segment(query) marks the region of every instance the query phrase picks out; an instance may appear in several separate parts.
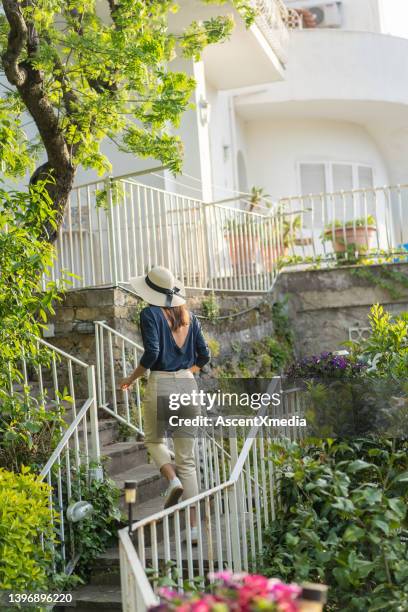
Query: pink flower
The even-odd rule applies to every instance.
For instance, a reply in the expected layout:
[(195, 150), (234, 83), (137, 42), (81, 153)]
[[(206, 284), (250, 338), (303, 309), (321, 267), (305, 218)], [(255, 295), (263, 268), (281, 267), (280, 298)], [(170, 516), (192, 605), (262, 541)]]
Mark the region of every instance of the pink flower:
[(269, 580), (263, 576), (259, 575), (246, 575), (243, 580), (244, 585), (251, 588), (254, 592), (258, 593), (267, 592), (269, 584)]
[(215, 573), (211, 573), (208, 575), (211, 581), (212, 580), (217, 580), (225, 582), (230, 582), (234, 575), (232, 571), (226, 570), (222, 571), (216, 572)]
[(202, 600), (198, 601), (191, 604), (191, 612), (211, 612), (211, 610), (212, 604)]
[(279, 606), (279, 609), (283, 612), (298, 612), (298, 606), (295, 600), (301, 592), (301, 588), (294, 584), (285, 584), (278, 580), (274, 580), (270, 580), (269, 591), (272, 595)]
[(167, 587), (163, 587), (159, 589), (159, 593), (160, 597), (170, 600), (180, 597), (179, 593), (176, 593), (178, 592)]

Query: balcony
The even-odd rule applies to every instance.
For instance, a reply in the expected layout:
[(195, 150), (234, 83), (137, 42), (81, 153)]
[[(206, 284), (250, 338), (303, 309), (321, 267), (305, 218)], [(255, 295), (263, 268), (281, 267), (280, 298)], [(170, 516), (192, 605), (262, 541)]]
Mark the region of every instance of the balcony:
[(210, 83), (219, 90), (224, 90), (282, 80), (284, 76), (284, 69), (287, 59), (290, 29), (300, 27), (300, 21), (295, 11), (287, 9), (281, 0), (250, 0), (256, 12), (255, 22), (248, 29), (240, 13), (229, 3), (224, 5), (206, 4), (198, 0), (181, 0), (179, 12), (170, 19), (169, 26), (177, 34), (194, 20), (205, 20), (220, 15), (232, 14), (236, 25), (229, 40), (221, 44), (211, 45), (205, 50), (203, 57), (205, 63), (206, 75)]
[(209, 203), (138, 183), (134, 178), (127, 176), (77, 187), (71, 196), (57, 243), (57, 262), (52, 270), (53, 280), (63, 277), (65, 269), (75, 274), (71, 286), (78, 288), (127, 283), (130, 277), (142, 275), (153, 265), (163, 265), (172, 269), (188, 289), (201, 290), (265, 293), (271, 289), (288, 257), (296, 263), (318, 263), (322, 265), (333, 265), (340, 259), (367, 257), (373, 262), (407, 260), (408, 241), (407, 224), (408, 185), (374, 188), (283, 198), (264, 213), (247, 211), (219, 204)]

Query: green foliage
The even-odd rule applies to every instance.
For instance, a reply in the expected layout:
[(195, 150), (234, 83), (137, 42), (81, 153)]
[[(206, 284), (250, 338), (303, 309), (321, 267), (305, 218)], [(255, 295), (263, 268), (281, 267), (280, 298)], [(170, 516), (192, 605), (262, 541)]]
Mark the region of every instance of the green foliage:
[(13, 102), (13, 98), (2, 98), (0, 101), (0, 158), (2, 166), (2, 170), (6, 176), (13, 178), (21, 176), (28, 170), (34, 170), (34, 163), (37, 156), (37, 146), (33, 142), (28, 140), (23, 128), (18, 107)]
[[(388, 292), (392, 299), (399, 299), (402, 295), (401, 288), (408, 288), (408, 275), (395, 269), (384, 266), (377, 268), (375, 272), (365, 266), (351, 270), (351, 274), (365, 281), (369, 281), (373, 285), (381, 288)], [(351, 263), (350, 258), (347, 263)]]
[(331, 609), (352, 611), (403, 610), (408, 609), (408, 524), (407, 515), (408, 493), (408, 442), (373, 439), (355, 439), (348, 442), (337, 440), (318, 441), (313, 447), (289, 443), (271, 447), (271, 457), (280, 476), (282, 505), (278, 510), (277, 517), (264, 532), (264, 547), (261, 571), (270, 576), (279, 576), (286, 580), (323, 582), (329, 585)]
[[(39, 353), (36, 341), (47, 321), (48, 315), (53, 312), (53, 302), (59, 299), (61, 287), (51, 282), (47, 283), (44, 291), (40, 292), (41, 274), (48, 273), (53, 261), (54, 249), (41, 235), (44, 219), (53, 222), (52, 205), (44, 184), (38, 183), (25, 193), (0, 189), (0, 407), (0, 466), (17, 472), (27, 465), (36, 470), (43, 465), (49, 457), (65, 424), (62, 418), (62, 411), (56, 405), (44, 407), (50, 401), (45, 397), (31, 398), (20, 373), (22, 366), (21, 360), (24, 356), (29, 373), (36, 364), (49, 365), (50, 356), (44, 350)], [(68, 402), (72, 399), (62, 389), (59, 398), (60, 402)], [(9, 393), (12, 384), (15, 393)]]
[(208, 319), (209, 321), (213, 322), (219, 317), (220, 311), (219, 305), (217, 299), (213, 291), (207, 298), (203, 299), (201, 303), (204, 317)]
[(51, 525), (51, 512), (48, 506), (49, 486), (39, 481), (38, 477), (30, 473), (28, 468), (23, 468), (21, 474), (15, 474), (0, 467), (0, 589), (10, 589), (14, 591), (41, 591), (47, 588), (47, 577), (51, 567), (51, 557), (50, 550), (41, 548), (40, 534), (44, 534), (45, 541), (52, 541), (54, 537)]
[(260, 375), (266, 376), (270, 376), (280, 372), (287, 362), (289, 354), (286, 347), (276, 339), (271, 337), (266, 339), (263, 343), (263, 350), (267, 352), (262, 354), (262, 361)]
[(144, 308), (148, 306), (148, 305), (144, 300), (140, 299), (139, 298), (134, 308), (134, 311), (132, 317), (132, 322), (136, 325), (137, 329), (140, 329), (140, 316), (141, 312)]
[(121, 515), (119, 508), (119, 500), (120, 492), (114, 482), (105, 475), (103, 481), (93, 480), (89, 482), (86, 472), (81, 472), (80, 477), (75, 479), (72, 494), (72, 500), (80, 500), (79, 487), (81, 494), (81, 499), (90, 502), (94, 509), (93, 513), (75, 526), (73, 531), (77, 549), (81, 555), (75, 570), (76, 575), (84, 579), (88, 578), (94, 560), (111, 545), (115, 543), (116, 533), (120, 525)]
[[(41, 400), (30, 397), (28, 393), (15, 393), (11, 396), (7, 390), (0, 389), (0, 466), (17, 472), (21, 470), (23, 466), (29, 466), (34, 470), (39, 470), (45, 465), (61, 436), (61, 431), (65, 428), (66, 424), (62, 417), (63, 413), (62, 405), (48, 405), (47, 410)], [(66, 395), (60, 394), (61, 403), (69, 399)]]
[(50, 200), (43, 183), (31, 188), (30, 193), (10, 192), (0, 189), (0, 363), (0, 387), (5, 387), (9, 381), (9, 377), (17, 377), (17, 361), (23, 354), (35, 355), (37, 351), (35, 340), (46, 323), (48, 314), (53, 312), (53, 301), (58, 299), (60, 288), (54, 282), (48, 282), (43, 292), (39, 294), (39, 285), (42, 274), (48, 271), (53, 262), (54, 248), (41, 238), (41, 230), (44, 219), (53, 220)]
[(323, 239), (331, 239), (328, 235), (332, 229), (347, 228), (354, 228), (376, 227), (376, 219), (371, 214), (366, 217), (362, 217), (347, 221), (342, 221), (335, 219), (329, 223), (325, 225)]
[(272, 305), (272, 310), (271, 310), (274, 332), (278, 340), (286, 344), (288, 348), (293, 350), (294, 338), (293, 331), (291, 327), (287, 310), (287, 305), (288, 301), (286, 298), (285, 300), (276, 302)]
[(384, 310), (381, 305), (376, 304), (371, 308), (369, 319), (371, 330), (370, 336), (359, 344), (351, 342), (346, 344), (354, 356), (365, 360), (369, 365), (368, 374), (375, 377), (384, 377), (397, 379), (401, 381), (407, 380), (408, 374), (408, 313), (404, 313), (394, 316)]
[[(74, 0), (68, 3), (63, 0), (37, 0), (27, 3), (16, 3), (28, 30), (35, 33), (23, 47), (17, 60), (33, 70), (47, 105), (49, 116), (53, 115), (72, 165), (93, 169), (101, 174), (111, 169), (110, 163), (99, 147), (104, 139), (110, 139), (120, 149), (143, 158), (155, 158), (175, 172), (181, 171), (182, 149), (180, 139), (172, 132), (179, 124), (181, 116), (189, 107), (196, 81), (185, 73), (172, 69), (174, 59), (187, 58), (198, 60), (206, 45), (227, 40), (233, 26), (232, 16), (222, 16), (192, 23), (185, 30), (176, 34), (169, 31), (169, 17), (181, 7), (173, 0), (127, 0), (106, 3), (110, 14), (104, 16), (97, 0)], [(28, 169), (32, 170), (36, 145), (23, 129), (25, 103), (16, 88), (8, 88), (0, 106), (0, 159), (3, 163), (3, 172), (8, 176), (22, 176)], [(249, 27), (255, 16), (249, 0), (234, 0), (233, 4), (242, 15)], [(0, 55), (4, 58), (10, 27), (5, 13), (0, 18)], [(44, 102), (38, 105), (39, 112), (43, 112)], [(8, 71), (5, 59), (2, 66)]]
[(220, 353), (220, 344), (215, 338), (211, 337), (207, 337), (206, 339), (209, 349), (210, 349), (211, 357), (214, 358), (218, 357)]

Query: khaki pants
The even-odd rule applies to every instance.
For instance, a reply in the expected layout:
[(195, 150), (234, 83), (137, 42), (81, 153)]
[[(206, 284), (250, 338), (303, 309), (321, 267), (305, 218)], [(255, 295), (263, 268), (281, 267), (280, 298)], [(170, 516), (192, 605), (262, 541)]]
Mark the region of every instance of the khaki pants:
[[(180, 370), (175, 372), (153, 371), (149, 376), (144, 399), (144, 417), (145, 441), (148, 451), (159, 470), (165, 464), (171, 463), (171, 456), (163, 434), (165, 415), (169, 395), (176, 393), (189, 393), (192, 389), (197, 389), (197, 385), (191, 370)], [(177, 475), (182, 483), (184, 489), (183, 500), (196, 496), (198, 492), (197, 476), (195, 458), (195, 430), (189, 427), (188, 429), (178, 428), (174, 432), (173, 438), (175, 455), (175, 466)], [(199, 406), (188, 406), (183, 409), (183, 416), (193, 417), (199, 415), (201, 411)], [(170, 413), (177, 415), (176, 411)]]

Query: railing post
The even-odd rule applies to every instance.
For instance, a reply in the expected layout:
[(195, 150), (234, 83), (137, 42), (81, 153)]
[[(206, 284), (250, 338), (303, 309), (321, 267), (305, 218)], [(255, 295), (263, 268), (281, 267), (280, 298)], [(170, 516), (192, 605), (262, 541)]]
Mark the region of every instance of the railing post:
[(238, 483), (234, 483), (232, 487), (229, 490), (229, 504), (231, 535), (232, 557), (234, 573), (242, 571), (240, 537), (240, 527), (241, 513), (240, 515), (237, 493)]
[(100, 452), (99, 433), (97, 407), (96, 381), (95, 378), (95, 366), (88, 366), (87, 372), (88, 388), (88, 396), (92, 399), (92, 403), (89, 409), (91, 437), (91, 445), (90, 458), (94, 465), (91, 471), (91, 478), (95, 480), (103, 480), (103, 472), (100, 463)]
[[(108, 240), (110, 264), (111, 278), (112, 284), (117, 287), (118, 284), (118, 271), (117, 234), (113, 208), (114, 206), (112, 184), (113, 186), (113, 179), (109, 178), (106, 182), (107, 198), (107, 209), (108, 231)], [(122, 256), (121, 252), (118, 256)]]
[[(246, 520), (243, 511), (243, 491), (238, 480), (229, 491), (229, 507), (231, 532), (232, 554), (233, 568), (236, 573), (242, 571), (242, 565), (240, 541), (240, 529), (241, 521)], [(237, 463), (238, 457), (237, 431), (234, 426), (229, 436), (231, 461), (231, 472)]]
[(235, 427), (231, 427), (229, 430), (230, 456), (231, 454), (231, 473), (237, 462), (238, 458), (237, 432)]

